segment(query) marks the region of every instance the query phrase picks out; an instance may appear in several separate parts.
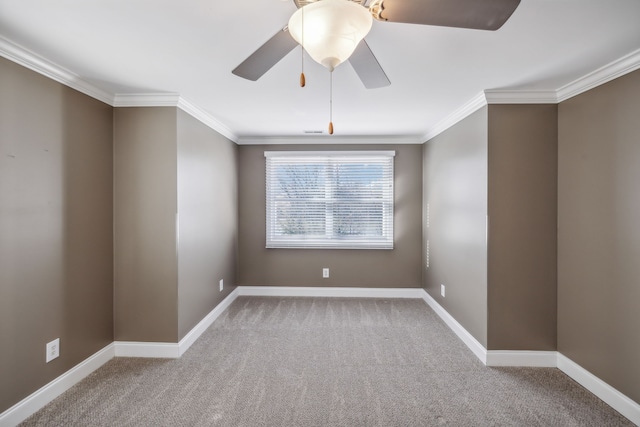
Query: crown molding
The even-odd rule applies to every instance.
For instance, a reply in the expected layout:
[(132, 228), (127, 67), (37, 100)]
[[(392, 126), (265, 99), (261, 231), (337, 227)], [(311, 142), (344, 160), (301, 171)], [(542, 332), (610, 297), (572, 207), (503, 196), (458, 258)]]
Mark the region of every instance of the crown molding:
[(81, 79), (80, 76), (65, 69), (37, 54), (1, 36), (0, 37), (0, 55), (11, 61), (51, 79), (107, 104), (112, 105), (114, 99), (113, 95)]
[(427, 141), (440, 134), (482, 107), (489, 104), (558, 104), (568, 99), (636, 70), (640, 68), (640, 48), (606, 65), (555, 90), (510, 90), (498, 89), (486, 90), (475, 97), (428, 130), (423, 139)]
[(540, 90), (485, 90), (484, 93), (487, 103), (488, 104), (554, 104), (558, 103), (557, 95), (555, 90), (548, 90), (544, 91)]
[(112, 94), (93, 85), (82, 79), (79, 75), (75, 74), (31, 51), (5, 38), (0, 35), (0, 56), (31, 70), (113, 107), (160, 107), (165, 106), (178, 107), (206, 125), (231, 140), (237, 142), (237, 136), (232, 133), (229, 128), (221, 123), (208, 113), (174, 93)]
[(312, 136), (289, 136), (267, 137), (240, 137), (237, 142), (238, 145), (287, 145), (298, 144), (302, 145), (317, 144), (327, 145), (332, 144), (421, 144), (425, 141), (419, 136), (402, 136), (398, 135), (382, 136), (377, 135), (375, 136), (331, 136), (327, 135), (323, 136)]
[(487, 105), (487, 101), (484, 92), (481, 92), (459, 108), (439, 122), (436, 125), (429, 129), (427, 133), (423, 135), (422, 140), (424, 142), (428, 141), (445, 131), (454, 125), (478, 110)]
[(112, 106), (117, 107), (177, 107), (180, 100), (180, 95), (176, 93), (142, 93), (138, 94), (115, 94)]
[(91, 97), (114, 107), (154, 107), (169, 106), (178, 107), (220, 134), (240, 145), (297, 144), (420, 144), (435, 137), (486, 105), (491, 104), (557, 104), (640, 68), (640, 48), (555, 90), (540, 91), (530, 90), (512, 90), (492, 89), (480, 93), (432, 127), (423, 136), (293, 136), (271, 137), (238, 137), (225, 125), (204, 110), (174, 93), (112, 94), (84, 80), (78, 75), (5, 38), (0, 35), (0, 56)]
[(604, 66), (599, 68), (588, 74), (582, 77), (577, 79), (570, 83), (561, 87), (556, 90), (558, 102), (561, 102), (594, 88), (638, 69), (640, 69), (640, 49), (639, 49)]
[(194, 104), (181, 97), (180, 96), (177, 107), (209, 127), (237, 144), (239, 139), (228, 127), (216, 119), (210, 114)]
[(512, 90), (504, 90), (494, 89), (492, 90), (486, 90), (480, 93), (432, 127), (423, 137), (423, 141), (428, 141), (432, 139), (483, 107), (490, 104), (557, 104), (557, 100), (556, 91)]
[(177, 107), (209, 127), (232, 141), (237, 143), (238, 137), (226, 126), (217, 120), (207, 112), (186, 100), (176, 93), (143, 93), (139, 94), (115, 94), (113, 107)]

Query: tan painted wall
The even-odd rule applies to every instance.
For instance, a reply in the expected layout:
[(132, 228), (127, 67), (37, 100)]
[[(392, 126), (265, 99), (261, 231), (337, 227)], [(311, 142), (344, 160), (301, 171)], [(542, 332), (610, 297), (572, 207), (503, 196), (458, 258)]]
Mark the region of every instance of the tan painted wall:
[[(485, 107), (431, 140), (424, 145), (423, 161), (424, 211), (424, 244), (429, 243), (429, 268), (426, 268), (426, 258), (422, 264), (424, 271), (424, 289), (485, 347), (487, 340), (487, 260), (486, 237), (487, 193), (487, 108)], [(441, 283), (446, 287), (445, 298), (441, 297), (440, 290)], [(427, 208), (429, 226), (427, 227)]]
[[(0, 57), (0, 389), (0, 413), (84, 360), (113, 341), (112, 270), (112, 108)], [(60, 337), (60, 358), (45, 364), (45, 344)]]
[(559, 167), (558, 204), (559, 208), (558, 255), (558, 348), (560, 352), (639, 403), (640, 401), (640, 285), (640, 72), (636, 71), (559, 104)]
[[(179, 340), (183, 337), (236, 287), (238, 221), (237, 216), (237, 176), (238, 172), (237, 145), (182, 111), (178, 109), (178, 201), (179, 223), (178, 292)], [(224, 279), (224, 291), (219, 293), (219, 279)]]
[(488, 110), (488, 203), (489, 225), (488, 254), (488, 337), (487, 350), (556, 350), (556, 318), (557, 266), (556, 262), (557, 168), (557, 105), (489, 105)]
[[(235, 146), (174, 108), (112, 108), (0, 57), (0, 342), (6, 344), (0, 352), (0, 412), (110, 343), (116, 340), (176, 342), (233, 288), (217, 293), (218, 278), (230, 284), (393, 287), (418, 286), (423, 272), (425, 289), (488, 349), (552, 349), (552, 282), (549, 203), (541, 205), (534, 200), (548, 202), (553, 173), (552, 114), (549, 106), (491, 106), (481, 110), (423, 146), (321, 146), (325, 149), (396, 149), (396, 251), (301, 251), (264, 249), (264, 150), (320, 149), (316, 146)], [(639, 122), (640, 76), (638, 71), (559, 104), (558, 111), (558, 230), (557, 339), (559, 351), (633, 399), (640, 402), (640, 335), (637, 318), (640, 302), (639, 270), (640, 166)], [(429, 228), (423, 232), (430, 242), (430, 269), (424, 270), (420, 234), (421, 186), (429, 212)], [(514, 240), (538, 239), (535, 227), (523, 226), (522, 218), (537, 220), (546, 237), (532, 247), (511, 252)], [(44, 343), (60, 336), (62, 357), (45, 365)], [(487, 210), (492, 217), (487, 281), (487, 251), (483, 244)], [(176, 211), (181, 209), (181, 257), (176, 257)], [(216, 164), (215, 170), (190, 169), (201, 155)], [(320, 279), (320, 267), (331, 267), (331, 280)], [(211, 176), (217, 185), (188, 185)], [(238, 194), (239, 218), (234, 221), (233, 198)], [(228, 203), (213, 209), (213, 193)], [(447, 298), (439, 297), (439, 283), (447, 284)], [(239, 255), (235, 255), (234, 238), (239, 229)], [(214, 251), (210, 267), (202, 251)], [(242, 260), (240, 274), (234, 273), (237, 260)], [(514, 135), (526, 145), (513, 145)], [(204, 218), (211, 213), (215, 227)], [(232, 178), (239, 170), (237, 189)], [(195, 234), (205, 228), (204, 238)]]
[[(299, 146), (284, 145), (280, 146), (239, 146), (240, 171), (239, 180), (239, 285), (308, 286), (400, 287), (420, 287), (421, 279), (420, 263), (421, 255), (421, 145), (356, 145), (352, 146), (310, 145)], [(265, 249), (265, 164), (264, 151), (270, 150), (395, 150), (395, 205), (394, 220), (395, 248), (391, 250), (323, 250)], [(322, 279), (322, 267), (330, 267), (330, 278)]]
[(114, 115), (114, 293), (115, 340), (122, 341), (178, 342), (178, 311), (176, 219), (177, 207), (177, 109), (173, 107), (150, 108), (115, 108)]

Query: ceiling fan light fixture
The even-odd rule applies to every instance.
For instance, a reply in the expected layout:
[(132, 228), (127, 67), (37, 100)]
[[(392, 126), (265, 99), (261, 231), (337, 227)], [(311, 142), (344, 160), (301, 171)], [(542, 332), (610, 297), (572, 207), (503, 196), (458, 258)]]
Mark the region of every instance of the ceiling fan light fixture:
[(370, 3), (369, 7), (370, 13), (371, 13), (373, 18), (380, 21), (384, 21), (387, 19), (382, 18), (382, 14), (384, 10), (383, 0), (374, 0)]
[[(349, 58), (363, 38), (367, 35), (371, 28), (373, 19), (369, 10), (359, 4), (346, 0), (321, 0), (307, 5), (297, 10), (290, 18), (288, 28), (290, 34), (309, 54), (314, 60), (327, 68), (331, 71), (340, 64)], [(304, 27), (302, 23), (302, 13), (304, 13)]]

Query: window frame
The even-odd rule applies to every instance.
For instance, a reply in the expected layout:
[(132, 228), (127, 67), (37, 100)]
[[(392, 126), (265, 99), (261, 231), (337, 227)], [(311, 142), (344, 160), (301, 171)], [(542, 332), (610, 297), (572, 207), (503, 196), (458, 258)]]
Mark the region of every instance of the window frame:
[[(392, 250), (394, 246), (394, 206), (395, 202), (394, 187), (394, 166), (395, 150), (360, 150), (358, 151), (265, 151), (265, 211), (266, 215), (265, 234), (267, 249), (379, 249)], [(380, 203), (382, 211), (381, 229), (382, 237), (378, 238), (371, 236), (358, 237), (348, 236), (340, 238), (335, 235), (335, 231), (332, 226), (332, 220), (339, 217), (334, 215), (335, 209), (340, 203), (336, 197), (328, 196), (325, 190), (324, 198), (317, 203), (325, 203), (325, 212), (324, 221), (325, 233), (310, 236), (298, 235), (288, 237), (276, 231), (277, 204), (275, 191), (271, 191), (270, 186), (274, 185), (271, 174), (275, 172), (275, 166), (270, 163), (274, 160), (280, 164), (285, 163), (287, 158), (291, 158), (291, 164), (303, 164), (308, 159), (308, 164), (321, 163), (325, 169), (334, 162), (334, 166), (360, 160), (362, 165), (367, 165), (366, 159), (383, 166), (383, 176), (386, 181), (382, 186), (382, 197), (373, 202)], [(337, 190), (337, 182), (333, 176), (332, 180), (324, 184)], [(351, 207), (363, 201), (357, 198), (344, 200), (353, 200)], [(325, 180), (327, 175), (325, 170)]]

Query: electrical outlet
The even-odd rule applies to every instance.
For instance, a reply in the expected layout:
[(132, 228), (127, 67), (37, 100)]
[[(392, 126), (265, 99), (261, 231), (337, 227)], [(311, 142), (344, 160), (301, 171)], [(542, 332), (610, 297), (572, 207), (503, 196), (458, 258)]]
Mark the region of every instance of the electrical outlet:
[(323, 268), (322, 271), (322, 277), (325, 278), (329, 278), (329, 268)]
[(60, 339), (58, 338), (46, 344), (46, 363), (48, 363), (53, 360), (59, 357), (60, 345)]
[(222, 292), (224, 287), (223, 280), (222, 278), (219, 282), (219, 291)]
[(441, 296), (444, 297), (445, 297), (445, 285), (443, 284), (441, 284)]

